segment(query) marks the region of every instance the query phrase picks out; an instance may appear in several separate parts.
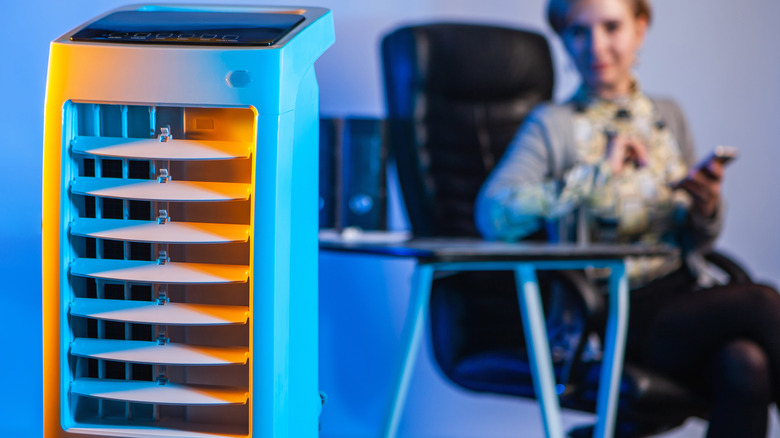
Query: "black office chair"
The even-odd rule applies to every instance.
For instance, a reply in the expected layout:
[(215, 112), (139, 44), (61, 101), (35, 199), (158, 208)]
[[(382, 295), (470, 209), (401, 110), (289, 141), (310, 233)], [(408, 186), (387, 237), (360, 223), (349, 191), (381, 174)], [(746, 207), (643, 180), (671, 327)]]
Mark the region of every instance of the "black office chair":
[[(548, 43), (542, 35), (521, 30), (474, 24), (435, 23), (401, 28), (384, 37), (382, 47), (387, 109), (387, 138), (390, 152), (396, 163), (400, 186), (414, 237), (449, 237), (478, 236), (473, 220), (474, 202), (481, 186), (505, 150), (522, 121), (535, 105), (552, 97), (553, 69)], [(434, 280), (430, 310), (434, 356), (443, 374), (455, 384), (476, 391), (534, 397), (534, 393), (512, 272), (467, 272)], [(580, 271), (568, 271), (539, 276), (542, 290), (558, 289), (561, 293), (545, 295), (548, 310), (551, 295), (574, 317), (572, 327), (550, 327), (550, 331), (574, 334), (571, 351), (554, 356), (557, 381), (565, 386), (560, 403), (566, 407), (594, 412), (599, 362), (582, 360), (590, 334), (603, 335), (604, 298)], [(707, 401), (682, 384), (644, 370), (629, 362), (625, 364), (620, 390), (617, 437), (632, 437), (661, 431), (681, 424), (688, 416), (707, 414)], [(744, 280), (750, 278), (734, 264), (731, 278)], [(543, 233), (530, 238), (545, 239)], [(583, 428), (572, 435), (585, 433)]]

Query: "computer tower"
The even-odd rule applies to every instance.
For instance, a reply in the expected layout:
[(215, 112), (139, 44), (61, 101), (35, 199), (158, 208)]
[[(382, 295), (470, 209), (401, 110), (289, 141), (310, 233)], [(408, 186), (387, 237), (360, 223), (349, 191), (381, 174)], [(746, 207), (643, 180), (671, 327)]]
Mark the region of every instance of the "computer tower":
[(51, 44), (45, 108), (43, 218), (44, 421), (46, 438), (93, 436), (140, 437), (316, 437), (321, 403), (317, 380), (318, 90), (313, 63), (334, 41), (332, 14), (323, 8), (170, 5), (126, 7), (114, 10), (65, 34)]
[(323, 117), (320, 122), (320, 228), (342, 230), (350, 227), (368, 231), (383, 230), (387, 228), (386, 183), (386, 147), (384, 143), (384, 120), (365, 117), (331, 118)]

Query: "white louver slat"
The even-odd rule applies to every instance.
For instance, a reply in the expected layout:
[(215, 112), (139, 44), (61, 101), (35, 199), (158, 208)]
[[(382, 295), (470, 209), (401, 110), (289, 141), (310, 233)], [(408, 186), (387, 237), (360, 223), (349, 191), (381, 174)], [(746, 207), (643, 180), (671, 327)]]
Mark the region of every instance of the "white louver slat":
[(246, 403), (248, 395), (246, 389), (220, 386), (198, 385), (184, 385), (172, 383), (161, 385), (155, 382), (130, 381), (118, 380), (104, 380), (88, 378), (74, 380), (71, 388), (72, 392), (86, 396), (116, 400), (162, 404), (185, 405), (215, 405), (242, 404)]
[(97, 427), (74, 427), (69, 430), (75, 434), (96, 435), (100, 437), (128, 437), (181, 438), (248, 438), (243, 428), (232, 425), (215, 425), (199, 423), (193, 425), (188, 421), (168, 420), (164, 429), (157, 424), (147, 425), (137, 421), (132, 425), (107, 426)]
[(251, 150), (251, 143), (245, 142), (186, 140), (173, 140), (163, 143), (156, 139), (132, 139), (84, 136), (78, 136), (71, 144), (74, 153), (111, 157), (154, 160), (215, 160), (248, 158)]
[(71, 185), (71, 190), (73, 194), (124, 199), (153, 201), (190, 202), (224, 201), (245, 200), (249, 198), (250, 186), (246, 184), (217, 182), (185, 181), (170, 181), (163, 183), (153, 180), (128, 180), (112, 178), (78, 177)]
[(77, 338), (71, 343), (71, 355), (110, 360), (137, 363), (175, 365), (221, 365), (244, 364), (248, 358), (248, 351), (246, 347), (223, 347), (199, 346), (171, 343), (158, 343), (161, 341), (144, 341), (101, 339)]
[(206, 284), (247, 282), (249, 267), (240, 265), (170, 262), (163, 264), (146, 261), (99, 259), (80, 258), (73, 261), (71, 265), (71, 271), (72, 275), (121, 281), (178, 284)]
[[(67, 375), (68, 407), (81, 422), (83, 433), (113, 435), (137, 428), (137, 436), (246, 436), (250, 400), (250, 356), (252, 264), (251, 249), (253, 212), (250, 207), (254, 174), (249, 161), (254, 154), (254, 113), (249, 109), (209, 109), (138, 107), (103, 104), (74, 104), (74, 134), (68, 140), (71, 167), (64, 180), (72, 202), (64, 218), (68, 228), (68, 254), (64, 268), (70, 294), (65, 300), (69, 336), (61, 343), (71, 368)], [(185, 126), (194, 126), (194, 117), (210, 120), (203, 125), (213, 127), (214, 133), (198, 133), (187, 140)], [(121, 126), (122, 130), (106, 137), (106, 126)], [(160, 135), (144, 139), (152, 130)], [(122, 432), (108, 426), (121, 424)], [(227, 426), (223, 417), (233, 418)]]
[(70, 309), (71, 315), (90, 318), (124, 322), (169, 325), (210, 325), (245, 324), (249, 315), (249, 309), (245, 306), (234, 306), (199, 304), (169, 303), (160, 304), (156, 302), (76, 298), (71, 304)]
[(248, 225), (229, 224), (170, 222), (161, 225), (156, 221), (79, 218), (71, 224), (71, 234), (86, 237), (137, 242), (174, 243), (215, 243), (246, 242), (249, 235), (249, 229)]

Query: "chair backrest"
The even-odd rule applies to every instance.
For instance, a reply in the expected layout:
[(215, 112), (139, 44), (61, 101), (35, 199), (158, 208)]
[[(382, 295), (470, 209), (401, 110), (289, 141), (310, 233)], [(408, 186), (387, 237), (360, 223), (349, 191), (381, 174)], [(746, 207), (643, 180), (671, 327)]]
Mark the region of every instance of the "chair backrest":
[(474, 203), (480, 187), (501, 156), (527, 114), (540, 102), (551, 99), (554, 81), (552, 61), (547, 40), (541, 34), (510, 28), (472, 24), (435, 23), (401, 28), (384, 37), (382, 45), (387, 111), (387, 138), (390, 151), (396, 162), (401, 189), (413, 234), (418, 237), (449, 236), (478, 236), (473, 216)]

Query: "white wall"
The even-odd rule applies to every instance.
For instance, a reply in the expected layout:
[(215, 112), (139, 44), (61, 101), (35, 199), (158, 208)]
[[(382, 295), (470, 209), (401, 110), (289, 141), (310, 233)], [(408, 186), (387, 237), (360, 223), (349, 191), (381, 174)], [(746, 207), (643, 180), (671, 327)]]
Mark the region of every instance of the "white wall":
[[(735, 0), (656, 0), (656, 15), (638, 73), (646, 91), (675, 96), (689, 115), (701, 155), (718, 143), (740, 146), (741, 156), (728, 171), (725, 191), (730, 209), (721, 245), (736, 254), (750, 266), (758, 278), (780, 284), (780, 249), (773, 224), (780, 215), (780, 186), (772, 178), (780, 160), (780, 149), (776, 147), (780, 105), (780, 52), (777, 48), (777, 18), (780, 14), (780, 3), (774, 0), (739, 2)], [(43, 109), (48, 42), (83, 21), (127, 2), (115, 0), (46, 1), (42, 0), (7, 1), (0, 12), (1, 62), (0, 67), (0, 150), (5, 158), (0, 161), (0, 193), (6, 212), (0, 219), (0, 276), (5, 306), (0, 311), (0, 323), (4, 349), (0, 373), (9, 380), (3, 393), (19, 395), (0, 397), (0, 436), (40, 436), (40, 337), (40, 209)], [(473, 20), (522, 26), (547, 32), (543, 19), (543, 0), (317, 0), (304, 3), (334, 9), (338, 42), (318, 63), (322, 113), (330, 115), (383, 115), (378, 49), (380, 35), (403, 23), (442, 19)], [(576, 85), (575, 75), (554, 42), (559, 80), (558, 98), (564, 98)], [(435, 417), (433, 425), (423, 425), (426, 403), (411, 401), (421, 414), (409, 420), (433, 437), (447, 429), (457, 435), (452, 427), (436, 428), (452, 419)], [(386, 266), (380, 269), (391, 278), (403, 278), (409, 268)], [(521, 418), (535, 418), (536, 410), (523, 404), (518, 412)], [(339, 421), (359, 418), (348, 412), (330, 417)], [(478, 426), (463, 428), (463, 436), (478, 436)], [(432, 394), (451, 394), (453, 390), (437, 382), (441, 391)], [(328, 259), (324, 263), (336, 269), (344, 263)], [(277, 0), (265, 4), (286, 4)]]
[[(773, 219), (780, 216), (780, 185), (771, 182), (780, 158), (780, 148), (775, 147), (778, 137), (777, 121), (780, 117), (780, 51), (776, 49), (776, 17), (780, 16), (780, 3), (770, 0), (754, 0), (748, 3), (735, 0), (656, 0), (655, 15), (637, 73), (642, 85), (651, 94), (675, 97), (687, 113), (697, 144), (698, 155), (703, 156), (718, 143), (739, 146), (741, 157), (728, 169), (724, 186), (728, 209), (726, 227), (719, 246), (743, 261), (759, 279), (776, 285), (780, 283), (780, 240), (775, 237)], [(520, 26), (541, 31), (551, 37), (557, 68), (557, 99), (565, 99), (577, 85), (576, 73), (544, 21), (544, 0), (445, 0), (411, 1), (394, 2), (366, 1), (356, 6), (345, 1), (321, 2), (335, 10), (338, 42), (318, 63), (323, 113), (337, 115), (351, 114), (382, 115), (384, 111), (377, 47), (382, 34), (403, 23), (431, 20), (470, 20)]]
[(641, 75), (646, 88), (676, 97), (687, 112), (697, 141), (699, 156), (717, 144), (728, 144), (740, 147), (741, 156), (727, 172), (724, 188), (729, 210), (725, 232), (721, 240), (721, 246), (742, 258), (758, 277), (776, 285), (780, 279), (780, 244), (774, 224), (780, 212), (780, 186), (771, 182), (779, 158), (777, 121), (780, 113), (777, 103), (780, 98), (780, 53), (775, 46), (776, 18), (780, 12), (780, 3), (769, 1), (739, 2), (732, 0), (713, 1), (658, 2), (658, 18), (642, 57)]

